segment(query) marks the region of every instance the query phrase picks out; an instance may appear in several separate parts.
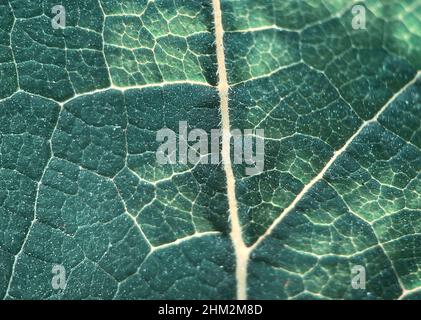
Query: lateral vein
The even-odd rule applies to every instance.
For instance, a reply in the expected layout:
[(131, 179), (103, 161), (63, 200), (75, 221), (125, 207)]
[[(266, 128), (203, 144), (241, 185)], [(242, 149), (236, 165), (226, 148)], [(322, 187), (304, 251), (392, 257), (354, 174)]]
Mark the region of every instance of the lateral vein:
[(263, 235), (261, 235), (258, 239), (253, 245), (249, 247), (252, 252), (267, 236), (271, 234), (278, 224), (294, 209), (296, 205), (303, 197), (317, 182), (321, 180), (327, 171), (340, 155), (341, 155), (346, 151), (348, 147), (353, 141), (362, 131), (365, 128), (370, 124), (376, 122), (381, 114), (386, 110), (391, 103), (405, 91), (409, 87), (415, 83), (421, 74), (419, 71), (411, 81), (410, 81), (392, 96), (386, 103), (370, 120), (364, 121), (357, 131), (348, 140), (340, 149), (335, 152), (333, 156), (323, 168), (316, 177), (313, 178), (301, 191), (290, 205), (282, 211), (282, 212), (273, 222)]

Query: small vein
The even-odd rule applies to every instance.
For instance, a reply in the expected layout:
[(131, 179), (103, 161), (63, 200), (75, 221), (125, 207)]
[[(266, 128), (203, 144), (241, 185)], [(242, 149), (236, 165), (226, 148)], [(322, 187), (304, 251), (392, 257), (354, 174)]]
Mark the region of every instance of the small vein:
[(62, 105), (56, 119), (54, 128), (52, 131), (49, 141), (50, 157), (45, 166), (42, 173), (40, 179), (37, 184), (37, 188), (35, 197), (34, 208), (33, 218), (27, 232), (20, 249), (18, 253), (15, 255), (12, 267), (12, 269), (8, 284), (3, 300), (8, 297), (15, 274), (16, 266), (19, 258), (22, 254), (24, 250), (26, 244), (29, 237), (30, 232), (33, 226), (37, 221), (38, 197), (39, 199), (40, 188), (42, 184), (42, 181), (48, 168), (50, 163), (53, 158), (52, 140), (59, 121), (62, 109)]

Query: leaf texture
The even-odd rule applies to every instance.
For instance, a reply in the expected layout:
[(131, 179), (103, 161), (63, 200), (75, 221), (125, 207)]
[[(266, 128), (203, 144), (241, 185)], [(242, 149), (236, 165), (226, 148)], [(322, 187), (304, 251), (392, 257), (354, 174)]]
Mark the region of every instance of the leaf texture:
[[(361, 2), (340, 0), (154, 0), (63, 0), (67, 27), (55, 30), (51, 25), (53, 1), (0, 0), (0, 297), (11, 299), (419, 299), (421, 294), (421, 4), (420, 0), (369, 0)], [(179, 121), (187, 121), (190, 129), (265, 129), (265, 167), (262, 173), (247, 177), (243, 166), (230, 163), (230, 139), (222, 140), (220, 165), (192, 164), (160, 165), (156, 163), (156, 132), (165, 127), (178, 132)], [(367, 268), (366, 290), (353, 290), (351, 268), (357, 265)], [(361, 3), (366, 9), (367, 29), (354, 31), (352, 6)], [(66, 289), (56, 291), (51, 284), (53, 266), (59, 264), (66, 268)]]

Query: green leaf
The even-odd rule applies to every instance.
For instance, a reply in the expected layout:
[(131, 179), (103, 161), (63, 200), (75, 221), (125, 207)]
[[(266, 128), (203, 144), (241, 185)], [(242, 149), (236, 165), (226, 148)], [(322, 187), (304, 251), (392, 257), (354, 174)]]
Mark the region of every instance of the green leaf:
[[(0, 2), (0, 298), (9, 299), (419, 299), (421, 292), (421, 3), (417, 0), (369, 0), (361, 2), (340, 0), (194, 0), (126, 0), (63, 0), (67, 25), (61, 30), (52, 27), (54, 1), (9, 0)], [(265, 171), (251, 176), (245, 174), (245, 166), (231, 163), (232, 147), (225, 136), (221, 143), (221, 164), (190, 164), (158, 165), (155, 153), (160, 145), (155, 136), (162, 127), (179, 132), (179, 121), (186, 121), (190, 129), (265, 129)], [(366, 11), (366, 29), (353, 29), (353, 5), (362, 4)], [(365, 288), (353, 289), (354, 266), (365, 267)], [(65, 269), (65, 287), (55, 289), (53, 267), (59, 265)]]

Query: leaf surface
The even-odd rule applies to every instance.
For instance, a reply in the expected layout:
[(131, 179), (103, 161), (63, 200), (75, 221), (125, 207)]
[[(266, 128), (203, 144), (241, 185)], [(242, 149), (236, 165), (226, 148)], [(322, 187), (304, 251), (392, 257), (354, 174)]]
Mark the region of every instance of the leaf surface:
[[(62, 1), (66, 11), (66, 28), (54, 29), (51, 24), (53, 1), (0, 1), (0, 296), (7, 299), (376, 299), (419, 298), (421, 290), (421, 177), (421, 3), (417, 0), (366, 0), (366, 30), (353, 30), (353, 1), (292, 0), (98, 1)], [(156, 132), (165, 127), (178, 133), (180, 121), (187, 121), (190, 129), (265, 129), (265, 171), (247, 177), (244, 166), (230, 163), (230, 141), (222, 139), (221, 165), (196, 164), (159, 165), (156, 161)], [(367, 278), (366, 290), (355, 290), (351, 284), (353, 266), (365, 266)], [(66, 289), (56, 290), (51, 285), (53, 265), (63, 265), (66, 270)]]

